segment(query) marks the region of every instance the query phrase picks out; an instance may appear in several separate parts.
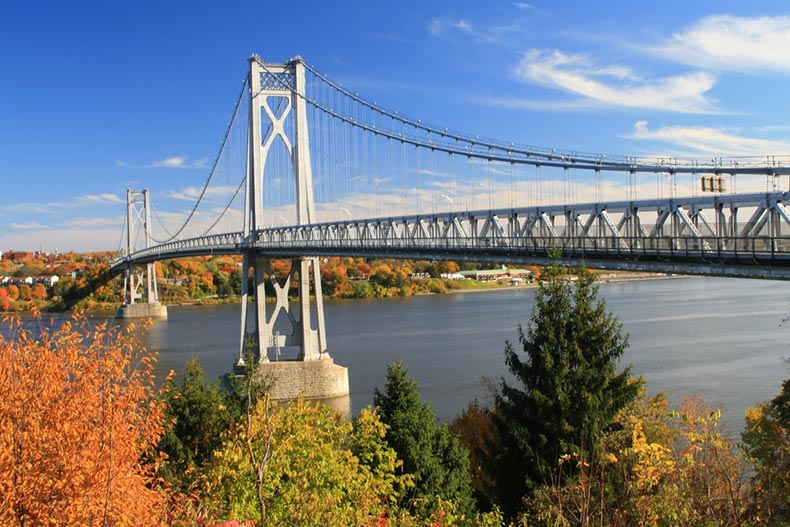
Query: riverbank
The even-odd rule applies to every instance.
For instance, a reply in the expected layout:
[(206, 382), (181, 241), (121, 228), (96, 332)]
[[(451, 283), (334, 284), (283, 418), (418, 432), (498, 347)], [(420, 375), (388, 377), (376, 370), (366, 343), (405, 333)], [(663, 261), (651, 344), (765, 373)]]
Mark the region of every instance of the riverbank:
[(651, 280), (659, 280), (683, 278), (688, 278), (688, 275), (684, 275), (661, 273), (640, 272), (620, 271), (607, 271), (597, 273), (599, 283), (612, 283), (636, 281)]
[[(533, 288), (537, 286), (537, 281), (523, 282), (514, 285), (511, 280), (489, 281), (480, 281), (472, 279), (455, 280), (446, 278), (429, 278), (423, 286), (404, 289), (390, 288), (385, 295), (325, 297), (325, 299), (341, 298), (355, 300), (362, 300), (376, 298), (387, 298), (483, 292), (492, 291), (508, 291)], [(685, 277), (681, 275), (658, 273), (643, 273), (623, 271), (605, 271), (596, 273), (600, 283), (612, 283), (651, 280), (671, 279)], [(165, 299), (160, 299), (163, 305), (168, 307), (191, 306), (209, 306), (231, 304), (237, 304), (241, 301), (239, 295), (211, 296), (169, 302)], [(118, 306), (115, 302), (90, 300), (76, 307), (89, 313), (113, 313)], [(63, 308), (62, 303), (34, 300), (36, 307), (41, 313), (66, 313), (73, 310)], [(30, 300), (23, 301), (17, 300), (9, 306), (8, 312), (30, 313)], [(267, 302), (275, 302), (274, 296), (267, 296)]]

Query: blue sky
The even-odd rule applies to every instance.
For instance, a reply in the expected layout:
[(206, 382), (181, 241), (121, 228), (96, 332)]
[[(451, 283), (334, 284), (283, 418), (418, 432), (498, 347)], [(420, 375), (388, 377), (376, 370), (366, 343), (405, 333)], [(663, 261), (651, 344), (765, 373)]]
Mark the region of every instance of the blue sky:
[(721, 155), (790, 154), (790, 7), (786, 2), (752, 1), (637, 2), (501, 1), (300, 2), (289, 5), (259, 2), (149, 1), (129, 2), (6, 2), (0, 17), (0, 250), (116, 250), (120, 243), (126, 188), (150, 188), (160, 210), (178, 214), (189, 209), (184, 202), (164, 198), (201, 185), (216, 153), (252, 52), (274, 62), (299, 54), (315, 68), (368, 99), (412, 117), (457, 130), (531, 145), (616, 154)]

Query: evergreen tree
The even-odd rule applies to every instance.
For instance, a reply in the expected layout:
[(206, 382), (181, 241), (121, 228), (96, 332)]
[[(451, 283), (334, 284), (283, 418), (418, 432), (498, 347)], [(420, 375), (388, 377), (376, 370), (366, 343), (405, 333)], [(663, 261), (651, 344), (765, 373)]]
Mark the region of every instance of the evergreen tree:
[(178, 483), (185, 490), (193, 483), (196, 476), (195, 470), (205, 466), (212, 460), (214, 452), (222, 448), (222, 434), (227, 430), (232, 418), (226, 406), (225, 398), (216, 383), (210, 384), (205, 380), (202, 367), (197, 359), (192, 359), (187, 362), (180, 386), (170, 380), (165, 388), (166, 416), (171, 425), (161, 440), (157, 449), (168, 456), (166, 476)]
[(518, 332), (523, 354), (518, 352), (510, 342), (506, 344), (505, 361), (517, 384), (510, 384), (503, 378), (496, 396), (492, 417), (498, 430), (500, 444), (496, 446), (489, 470), (496, 487), (493, 492), (507, 516), (512, 517), (520, 510), (525, 496), (529, 496), (536, 486), (550, 481), (560, 458), (563, 454), (596, 455), (592, 448), (602, 432), (612, 425), (619, 410), (635, 398), (641, 383), (630, 378), (630, 367), (618, 374), (616, 364), (628, 345), (628, 337), (615, 317), (606, 311), (605, 302), (597, 300), (598, 288), (593, 274), (584, 268), (578, 270), (578, 280), (571, 281), (563, 277), (556, 254), (542, 273), (530, 324), (525, 332), (519, 325)]
[(470, 520), (474, 511), (468, 454), (456, 437), (451, 434), (446, 425), (438, 423), (429, 403), (422, 403), (415, 381), (408, 377), (408, 371), (399, 360), (388, 366), (385, 392), (375, 390), (374, 401), (380, 412), (382, 422), (388, 426), (386, 440), (403, 462), (402, 470), (407, 474), (412, 474), (415, 486), (408, 495), (401, 496), (400, 503), (404, 508), (413, 505), (421, 516), (428, 517), (437, 507), (439, 499), (453, 501), (458, 512)]

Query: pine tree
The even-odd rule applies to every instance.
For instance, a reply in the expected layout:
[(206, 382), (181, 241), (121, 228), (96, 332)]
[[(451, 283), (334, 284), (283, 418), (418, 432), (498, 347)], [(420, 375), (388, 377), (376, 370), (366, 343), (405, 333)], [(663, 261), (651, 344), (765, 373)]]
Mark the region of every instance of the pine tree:
[(559, 459), (563, 454), (594, 456), (593, 447), (602, 432), (613, 423), (619, 410), (636, 397), (641, 382), (630, 379), (630, 367), (618, 373), (616, 364), (628, 346), (628, 337), (615, 317), (606, 311), (605, 302), (597, 300), (598, 288), (593, 274), (584, 268), (578, 270), (578, 280), (572, 281), (562, 276), (557, 255), (542, 272), (530, 324), (526, 331), (519, 325), (518, 332), (523, 353), (518, 353), (511, 343), (506, 344), (505, 361), (517, 384), (513, 385), (502, 378), (492, 414), (499, 433), (499, 442), (489, 468), (496, 487), (493, 492), (507, 516), (512, 517), (520, 510), (525, 496), (529, 496), (536, 486), (550, 481)]
[(409, 494), (401, 497), (400, 504), (404, 507), (414, 506), (421, 516), (426, 517), (438, 506), (438, 499), (453, 501), (457, 512), (470, 519), (474, 510), (468, 454), (457, 438), (451, 434), (445, 424), (438, 423), (429, 403), (422, 403), (415, 381), (408, 377), (408, 371), (399, 360), (388, 366), (386, 383), (384, 392), (375, 389), (374, 401), (380, 412), (382, 421), (388, 426), (386, 440), (403, 462), (403, 472), (413, 476), (415, 485)]

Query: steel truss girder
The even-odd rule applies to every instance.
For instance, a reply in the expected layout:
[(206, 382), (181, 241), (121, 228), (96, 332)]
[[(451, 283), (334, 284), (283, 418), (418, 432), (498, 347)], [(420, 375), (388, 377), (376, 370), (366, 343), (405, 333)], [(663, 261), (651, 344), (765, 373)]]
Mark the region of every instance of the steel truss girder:
[[(569, 258), (582, 258), (615, 268), (622, 264), (645, 265), (648, 261), (671, 270), (683, 265), (732, 266), (756, 269), (767, 266), (790, 268), (790, 214), (784, 204), (790, 201), (790, 193), (774, 192), (756, 194), (722, 195), (622, 202), (529, 207), (497, 210), (461, 211), (370, 219), (360, 219), (261, 229), (246, 238), (239, 233), (206, 236), (152, 247), (137, 252), (113, 264), (117, 268), (130, 261), (137, 263), (188, 255), (253, 251), (273, 257), (292, 257), (300, 255), (353, 255), (523, 262), (543, 257), (555, 247)], [(737, 224), (738, 211), (753, 212), (745, 227)]]

